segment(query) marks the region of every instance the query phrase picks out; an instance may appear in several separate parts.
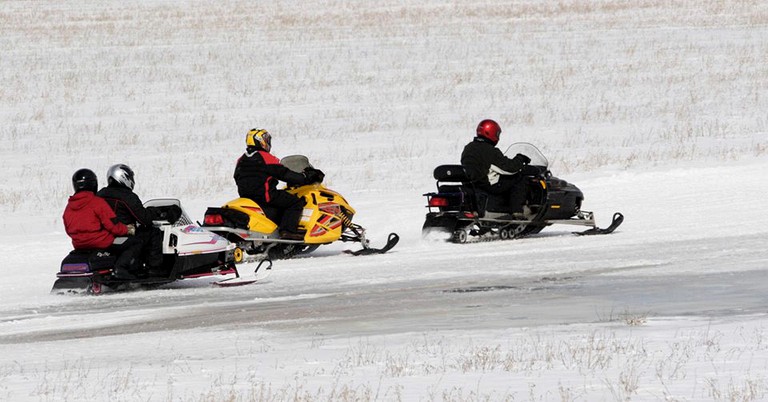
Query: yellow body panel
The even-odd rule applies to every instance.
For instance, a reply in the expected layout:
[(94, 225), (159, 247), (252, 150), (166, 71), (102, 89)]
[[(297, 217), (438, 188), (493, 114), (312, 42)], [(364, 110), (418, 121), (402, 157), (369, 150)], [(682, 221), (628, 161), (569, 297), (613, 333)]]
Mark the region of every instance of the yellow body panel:
[(300, 224), (300, 228), (306, 231), (305, 244), (326, 244), (336, 241), (341, 237), (344, 227), (350, 223), (355, 211), (340, 194), (325, 187), (321, 184), (311, 184), (287, 189), (287, 191), (305, 200), (305, 205)]
[(229, 208), (246, 213), (249, 217), (249, 230), (261, 233), (270, 234), (276, 230), (278, 226), (267, 217), (260, 206), (253, 200), (246, 198), (238, 198), (226, 203), (223, 207), (225, 208)]
[[(305, 200), (305, 207), (299, 223), (299, 228), (306, 231), (303, 243), (310, 244), (326, 244), (339, 240), (345, 227), (350, 224), (355, 211), (340, 194), (325, 187), (320, 183), (285, 189), (290, 193)], [(223, 207), (230, 208), (246, 213), (250, 217), (249, 224), (249, 230), (266, 234), (272, 234), (279, 226), (267, 218), (260, 206), (251, 199), (239, 198), (226, 203)]]

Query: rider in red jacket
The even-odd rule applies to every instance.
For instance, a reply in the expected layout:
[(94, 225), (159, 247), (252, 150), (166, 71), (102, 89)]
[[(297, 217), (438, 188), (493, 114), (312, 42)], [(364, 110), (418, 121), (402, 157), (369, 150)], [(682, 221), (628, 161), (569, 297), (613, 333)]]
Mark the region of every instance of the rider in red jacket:
[(139, 250), (141, 243), (132, 238), (116, 243), (114, 238), (135, 234), (135, 228), (131, 225), (125, 225), (117, 221), (116, 215), (103, 198), (94, 195), (98, 185), (95, 173), (88, 169), (79, 169), (72, 177), (75, 193), (69, 199), (63, 215), (63, 219), (66, 233), (71, 237), (73, 247), (77, 250), (107, 249), (120, 254), (116, 263), (114, 273), (116, 277), (127, 279), (134, 279), (130, 271), (136, 259), (136, 254)]
[(93, 192), (83, 191), (70, 197), (63, 216), (66, 232), (71, 238), (74, 249), (105, 249), (112, 245), (115, 237), (128, 235), (128, 228), (120, 222), (115, 223), (111, 220), (117, 217), (105, 200), (96, 196)]

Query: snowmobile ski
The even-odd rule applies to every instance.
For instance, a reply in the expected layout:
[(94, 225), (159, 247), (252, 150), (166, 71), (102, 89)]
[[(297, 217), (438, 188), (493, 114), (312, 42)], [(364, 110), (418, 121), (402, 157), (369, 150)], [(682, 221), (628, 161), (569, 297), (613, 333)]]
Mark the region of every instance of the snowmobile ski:
[(218, 287), (229, 287), (242, 286), (252, 284), (258, 282), (264, 278), (250, 277), (238, 277), (234, 278), (225, 279), (220, 281), (213, 282), (212, 285)]
[[(254, 271), (253, 275), (245, 276), (240, 276), (239, 274), (234, 278), (230, 278), (214, 282), (212, 282), (212, 286), (223, 287), (230, 287), (247, 285), (260, 282), (267, 278), (271, 273), (272, 264), (271, 260), (266, 260), (259, 262), (258, 267)], [(264, 262), (268, 262), (267, 267), (262, 270), (260, 275), (259, 273), (261, 266)]]
[[(271, 259), (267, 258), (258, 262), (252, 275), (244, 277), (237, 274), (236, 278), (230, 278), (218, 281), (212, 283), (212, 285), (219, 287), (229, 287), (246, 285), (255, 283), (264, 280), (271, 274), (272, 264)], [(241, 271), (246, 264), (245, 264), (239, 266)], [(266, 267), (262, 269), (262, 265), (266, 263)]]
[(380, 248), (376, 248), (366, 247), (360, 250), (356, 251), (348, 250), (344, 250), (345, 253), (350, 254), (356, 256), (376, 254), (382, 254), (387, 252), (393, 248), (399, 241), (399, 236), (395, 233), (390, 233), (387, 242), (384, 247)]
[(595, 227), (591, 229), (581, 232), (573, 232), (574, 234), (582, 236), (585, 235), (602, 235), (611, 233), (623, 223), (624, 217), (622, 213), (616, 212), (613, 216), (612, 222), (609, 226), (605, 228), (601, 228)]

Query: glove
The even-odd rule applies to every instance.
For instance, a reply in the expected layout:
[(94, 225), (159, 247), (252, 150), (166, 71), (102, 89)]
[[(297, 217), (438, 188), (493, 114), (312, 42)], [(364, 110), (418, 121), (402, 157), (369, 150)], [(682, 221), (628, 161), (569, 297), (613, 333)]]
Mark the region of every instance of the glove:
[(132, 224), (128, 224), (130, 225), (126, 225), (127, 229), (127, 235), (131, 236), (135, 235), (136, 229), (134, 225)]
[(310, 167), (306, 167), (303, 172), (305, 176), (305, 184), (321, 183), (324, 178), (324, 173), (318, 169)]
[(176, 222), (181, 216), (182, 212), (181, 208), (177, 205), (169, 205), (165, 213), (165, 219), (172, 224)]
[(525, 165), (529, 164), (531, 161), (531, 159), (527, 156), (523, 154), (518, 153), (513, 159), (518, 161)]

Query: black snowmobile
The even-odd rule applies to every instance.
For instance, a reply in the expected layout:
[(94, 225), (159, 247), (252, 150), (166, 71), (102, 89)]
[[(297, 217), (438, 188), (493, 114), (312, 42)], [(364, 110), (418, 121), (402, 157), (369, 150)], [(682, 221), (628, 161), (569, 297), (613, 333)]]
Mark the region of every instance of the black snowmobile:
[(489, 239), (499, 238), (503, 240), (517, 238), (538, 233), (546, 227), (555, 224), (564, 224), (590, 227), (590, 229), (574, 233), (580, 235), (610, 234), (623, 222), (623, 215), (618, 212), (614, 214), (612, 223), (606, 228), (598, 228), (595, 223), (594, 213), (581, 210), (584, 195), (576, 186), (561, 179), (554, 177), (548, 169), (548, 161), (536, 147), (527, 143), (514, 143), (506, 150), (505, 155), (523, 154), (531, 158), (530, 168), (525, 170), (527, 178), (523, 181), (528, 185), (523, 217), (514, 217), (509, 213), (511, 209), (506, 198), (490, 194), (480, 190), (471, 182), (462, 165), (441, 165), (435, 169), (433, 175), (437, 182), (437, 192), (426, 193), (428, 211), (422, 230), (423, 235), (427, 237), (436, 232), (445, 234), (453, 243), (465, 243), (469, 238)]

